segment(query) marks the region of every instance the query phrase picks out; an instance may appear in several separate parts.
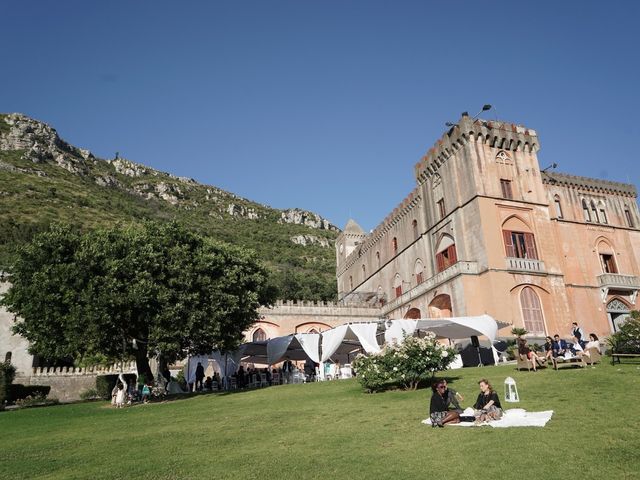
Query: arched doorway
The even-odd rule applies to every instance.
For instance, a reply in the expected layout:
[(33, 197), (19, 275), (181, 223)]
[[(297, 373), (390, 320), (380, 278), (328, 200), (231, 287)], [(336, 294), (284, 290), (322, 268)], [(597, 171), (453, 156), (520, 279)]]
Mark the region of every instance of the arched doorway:
[(613, 332), (617, 332), (622, 324), (629, 318), (630, 314), (630, 309), (622, 300), (615, 298), (607, 304), (607, 313), (610, 323)]
[(435, 297), (429, 305), (429, 314), (430, 318), (443, 318), (452, 316), (452, 310), (451, 299), (449, 295), (445, 294), (442, 294)]
[(407, 312), (404, 317), (406, 319), (420, 319), (421, 317), (421, 313), (420, 309), (413, 307), (415, 308), (410, 308)]

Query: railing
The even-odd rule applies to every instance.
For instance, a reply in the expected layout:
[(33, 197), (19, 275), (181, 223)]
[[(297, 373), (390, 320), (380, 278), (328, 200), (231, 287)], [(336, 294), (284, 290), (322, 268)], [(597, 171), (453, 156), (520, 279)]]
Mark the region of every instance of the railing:
[(384, 315), (415, 298), (420, 296), (441, 284), (461, 274), (478, 274), (478, 266), (477, 262), (459, 261), (443, 271), (438, 273), (414, 287), (392, 301), (386, 304), (382, 308), (382, 314)]
[(611, 273), (606, 273), (597, 276), (598, 280), (599, 286), (604, 287), (610, 287), (628, 289), (640, 289), (640, 277), (631, 275), (627, 275)]
[(543, 273), (546, 271), (545, 266), (543, 261), (535, 259), (518, 258), (512, 257), (506, 257), (506, 268), (511, 271), (519, 271), (526, 272)]
[(44, 367), (32, 368), (33, 376), (74, 376), (93, 375), (113, 373), (119, 373), (123, 370), (125, 373), (136, 372), (136, 362), (126, 362), (123, 364), (117, 363), (107, 366), (94, 366), (81, 368), (71, 367)]

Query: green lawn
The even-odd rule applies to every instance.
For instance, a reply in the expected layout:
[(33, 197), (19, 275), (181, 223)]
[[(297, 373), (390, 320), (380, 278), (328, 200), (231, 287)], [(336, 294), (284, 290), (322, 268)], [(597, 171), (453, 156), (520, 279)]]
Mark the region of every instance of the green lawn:
[(503, 396), (503, 381), (508, 375), (515, 377), (522, 402), (513, 405), (532, 411), (552, 409), (556, 412), (546, 428), (511, 428), (507, 429), (447, 427), (435, 430), (420, 423), (427, 415), (429, 391), (364, 394), (355, 380), (277, 387), (225, 395), (203, 395), (175, 401), (116, 410), (103, 403), (88, 403), (0, 413), (0, 479), (36, 478), (41, 479), (183, 479), (210, 478), (257, 479), (262, 478), (375, 479), (380, 478), (415, 479), (519, 478), (640, 479), (640, 403), (640, 366), (631, 364), (616, 365), (604, 364), (592, 368), (560, 371), (516, 372), (512, 366), (471, 368), (447, 373), (452, 386), (465, 396), (465, 406), (473, 402), (477, 393), (477, 380), (486, 376)]

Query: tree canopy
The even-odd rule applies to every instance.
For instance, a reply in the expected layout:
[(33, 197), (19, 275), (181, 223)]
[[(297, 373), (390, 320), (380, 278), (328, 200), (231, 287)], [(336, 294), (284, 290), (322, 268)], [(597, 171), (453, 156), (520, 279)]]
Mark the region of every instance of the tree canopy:
[(33, 241), (21, 248), (11, 271), (11, 287), (1, 302), (22, 319), (14, 325), (14, 332), (23, 336), (31, 343), (31, 352), (49, 359), (72, 358), (77, 360), (101, 354), (111, 360), (135, 357), (139, 373), (152, 377), (148, 362), (148, 355), (159, 354), (168, 361), (190, 354), (206, 353), (215, 348), (231, 350), (241, 341), (243, 331), (258, 319), (258, 308), (273, 301), (273, 289), (268, 286), (266, 270), (252, 252), (205, 238), (174, 223), (167, 224), (147, 223), (140, 226), (118, 226), (96, 230), (83, 234), (66, 225), (58, 225), (34, 237)]

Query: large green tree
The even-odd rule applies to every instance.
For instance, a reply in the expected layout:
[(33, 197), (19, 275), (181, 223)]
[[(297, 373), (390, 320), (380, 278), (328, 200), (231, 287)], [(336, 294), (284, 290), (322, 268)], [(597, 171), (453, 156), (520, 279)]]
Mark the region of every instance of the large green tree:
[(152, 378), (148, 356), (160, 354), (166, 362), (190, 354), (206, 353), (215, 348), (231, 351), (241, 340), (243, 331), (258, 319), (258, 306), (273, 302), (273, 290), (268, 287), (267, 272), (252, 252), (202, 237), (174, 224), (148, 223), (140, 226), (118, 226), (82, 234), (68, 226), (58, 225), (36, 236), (33, 241), (21, 248), (11, 271), (11, 287), (1, 302), (20, 318), (13, 330), (30, 341), (32, 352), (49, 359), (72, 358), (77, 360), (98, 355), (111, 359), (135, 358), (139, 374)]

